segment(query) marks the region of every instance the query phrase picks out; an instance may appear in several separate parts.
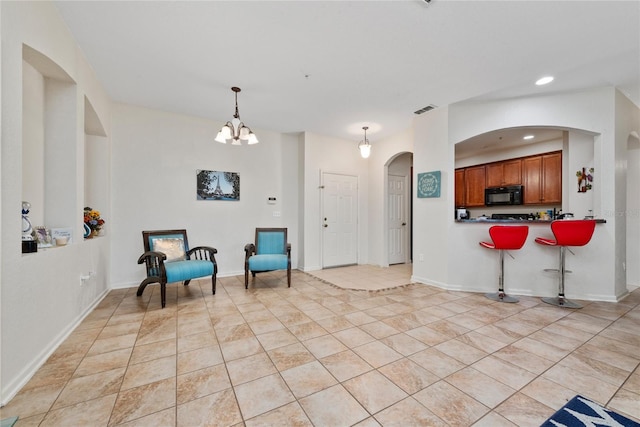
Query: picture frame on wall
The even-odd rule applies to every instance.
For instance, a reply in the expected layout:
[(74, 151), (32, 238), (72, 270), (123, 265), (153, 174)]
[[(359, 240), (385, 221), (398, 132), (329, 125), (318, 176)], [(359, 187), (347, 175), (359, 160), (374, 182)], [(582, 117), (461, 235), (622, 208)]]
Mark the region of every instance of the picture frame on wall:
[(439, 198), (441, 190), (441, 171), (430, 171), (432, 172), (419, 173), (417, 181), (418, 182), (417, 189), (417, 198)]
[(232, 172), (204, 170), (197, 170), (196, 177), (197, 184), (196, 186), (197, 200), (203, 200), (240, 201), (240, 178), (238, 173)]
[(35, 237), (37, 242), (38, 249), (39, 248), (53, 247), (53, 240), (51, 234), (51, 230), (43, 226), (38, 226), (34, 228)]

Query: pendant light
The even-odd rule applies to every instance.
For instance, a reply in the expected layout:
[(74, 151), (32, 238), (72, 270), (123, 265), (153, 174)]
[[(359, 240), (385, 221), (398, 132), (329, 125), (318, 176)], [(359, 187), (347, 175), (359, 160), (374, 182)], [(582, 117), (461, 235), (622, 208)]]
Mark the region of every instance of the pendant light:
[(362, 129), (364, 130), (364, 138), (363, 140), (359, 142), (358, 147), (360, 150), (361, 157), (366, 159), (370, 156), (371, 150), (371, 145), (368, 139), (367, 138), (366, 133), (368, 129), (368, 126), (364, 126)]
[(242, 89), (235, 87), (230, 88), (235, 94), (235, 113), (232, 120), (227, 122), (221, 129), (216, 136), (215, 141), (226, 144), (228, 141), (232, 141), (232, 145), (241, 145), (241, 141), (246, 141), (249, 145), (258, 143), (259, 142), (256, 136), (240, 119), (238, 110), (237, 95)]

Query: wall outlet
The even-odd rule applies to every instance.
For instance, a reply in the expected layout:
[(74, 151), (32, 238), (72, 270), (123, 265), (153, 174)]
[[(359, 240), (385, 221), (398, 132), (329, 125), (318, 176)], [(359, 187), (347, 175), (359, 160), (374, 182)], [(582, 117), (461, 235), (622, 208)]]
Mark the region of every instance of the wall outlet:
[(80, 276), (80, 284), (81, 286), (85, 284), (92, 278), (97, 274), (93, 271), (89, 271), (88, 274)]
[(424, 254), (419, 254), (419, 261), (423, 262), (424, 260)]
[(273, 211), (273, 217), (281, 217), (281, 212), (279, 211)]

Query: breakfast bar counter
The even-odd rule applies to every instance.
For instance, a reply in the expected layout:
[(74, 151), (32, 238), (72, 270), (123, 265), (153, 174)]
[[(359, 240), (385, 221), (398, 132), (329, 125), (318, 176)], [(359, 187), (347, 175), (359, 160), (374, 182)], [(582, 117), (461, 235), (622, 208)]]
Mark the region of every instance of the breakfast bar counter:
[[(481, 241), (490, 241), (489, 228), (495, 225), (529, 225), (528, 237), (520, 250), (509, 253), (513, 258), (507, 257), (505, 262), (504, 285), (507, 294), (518, 296), (552, 297), (558, 294), (558, 273), (544, 271), (544, 269), (558, 269), (559, 248), (544, 246), (535, 242), (536, 237), (554, 239), (550, 220), (487, 219), (474, 219), (452, 220), (447, 247), (449, 252), (450, 265), (448, 282), (439, 284), (447, 289), (486, 293), (495, 292), (497, 288), (498, 267), (497, 254), (480, 246)], [(611, 272), (607, 271), (602, 260), (606, 259), (614, 250), (607, 223), (605, 219), (596, 219), (596, 228), (590, 242), (584, 246), (571, 248), (572, 253), (567, 252), (566, 267), (573, 272), (566, 276), (566, 298), (600, 301), (615, 301), (621, 296), (616, 296), (614, 286), (610, 279)]]
[[(473, 223), (507, 224), (516, 224), (520, 225), (527, 224), (549, 224), (553, 222), (553, 220), (543, 220), (535, 219), (537, 220), (514, 219), (504, 219), (482, 218), (473, 218), (471, 219), (455, 220), (456, 223), (468, 223), (475, 224)], [(606, 223), (606, 220), (602, 219), (595, 219), (596, 224), (601, 224)]]

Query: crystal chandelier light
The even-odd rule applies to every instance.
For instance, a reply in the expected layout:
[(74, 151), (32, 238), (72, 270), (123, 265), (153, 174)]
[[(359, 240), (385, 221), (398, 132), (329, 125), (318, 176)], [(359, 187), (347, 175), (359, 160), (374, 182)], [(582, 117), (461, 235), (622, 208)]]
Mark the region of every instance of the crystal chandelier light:
[(232, 120), (227, 122), (221, 129), (214, 140), (221, 143), (227, 143), (228, 141), (232, 141), (232, 145), (241, 145), (241, 141), (247, 141), (248, 144), (255, 144), (259, 142), (256, 136), (240, 119), (238, 110), (237, 95), (242, 89), (235, 87), (230, 88), (235, 94), (235, 113)]
[(368, 139), (367, 140), (366, 131), (368, 130), (368, 126), (364, 126), (362, 129), (364, 130), (364, 138), (363, 140), (359, 142), (358, 147), (360, 151), (362, 158), (366, 158), (365, 159), (369, 157), (371, 152), (371, 145)]

